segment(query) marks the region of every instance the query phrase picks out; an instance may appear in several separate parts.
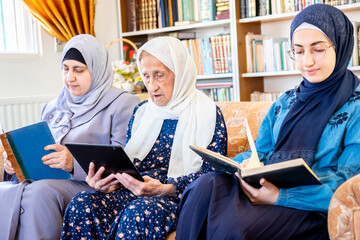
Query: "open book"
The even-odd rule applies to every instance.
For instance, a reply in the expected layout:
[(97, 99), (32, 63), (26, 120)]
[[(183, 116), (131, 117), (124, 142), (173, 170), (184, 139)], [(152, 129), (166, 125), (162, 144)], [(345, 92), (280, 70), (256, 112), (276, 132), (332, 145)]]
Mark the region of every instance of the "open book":
[(246, 118), (245, 119), (245, 124), (247, 137), (252, 151), (245, 168), (244, 168), (238, 163), (229, 158), (228, 158), (210, 150), (197, 146), (190, 146), (190, 148), (203, 158), (203, 160), (208, 162), (215, 168), (220, 171), (231, 174), (234, 173), (239, 172), (240, 177), (251, 185), (257, 188), (262, 187), (259, 183), (260, 179), (263, 178), (280, 188), (288, 188), (306, 185), (317, 185), (321, 184), (317, 176), (313, 172), (303, 159), (296, 159), (264, 166), (260, 163), (253, 139)]
[(254, 168), (244, 168), (238, 163), (231, 159), (210, 150), (197, 146), (190, 146), (190, 148), (203, 158), (203, 160), (211, 164), (216, 169), (223, 172), (231, 174), (234, 173), (239, 172), (240, 177), (245, 181), (254, 187), (258, 188), (262, 187), (259, 183), (260, 179), (263, 178), (280, 188), (289, 188), (306, 185), (319, 185), (321, 184), (317, 176), (313, 172), (303, 159), (296, 159)]
[(44, 149), (44, 147), (51, 144), (55, 144), (55, 141), (46, 122), (41, 122), (3, 133), (0, 132), (0, 139), (19, 181), (22, 182), (27, 179), (35, 180), (46, 179), (69, 179), (71, 174), (61, 169), (52, 168), (47, 165), (43, 164), (42, 157), (52, 152)]

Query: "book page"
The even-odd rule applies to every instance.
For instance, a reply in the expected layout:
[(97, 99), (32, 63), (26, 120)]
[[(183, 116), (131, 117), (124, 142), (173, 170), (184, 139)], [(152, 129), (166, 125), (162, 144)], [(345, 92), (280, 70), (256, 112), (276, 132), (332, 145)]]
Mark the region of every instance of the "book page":
[(246, 132), (249, 143), (251, 150), (252, 151), (251, 156), (248, 160), (248, 162), (245, 168), (246, 169), (261, 167), (262, 165), (259, 160), (256, 148), (252, 137), (250, 129), (248, 123), (247, 119), (245, 117), (245, 120)]

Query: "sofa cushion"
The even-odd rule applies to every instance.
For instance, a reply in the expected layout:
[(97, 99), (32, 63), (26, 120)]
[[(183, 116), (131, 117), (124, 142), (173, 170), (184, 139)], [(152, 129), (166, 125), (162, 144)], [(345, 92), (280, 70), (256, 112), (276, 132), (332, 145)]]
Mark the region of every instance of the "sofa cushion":
[(335, 192), (332, 198), (329, 206), (328, 219), (328, 228), (330, 239), (360, 239), (360, 175), (351, 178), (341, 185)]
[(226, 125), (228, 136), (228, 157), (232, 158), (241, 152), (249, 150), (250, 148), (246, 134), (245, 124), (244, 120), (246, 117), (254, 140), (256, 139), (257, 133), (259, 128), (262, 121), (269, 109), (273, 102), (249, 102), (243, 101), (241, 102), (218, 102), (216, 103), (219, 107), (223, 113)]

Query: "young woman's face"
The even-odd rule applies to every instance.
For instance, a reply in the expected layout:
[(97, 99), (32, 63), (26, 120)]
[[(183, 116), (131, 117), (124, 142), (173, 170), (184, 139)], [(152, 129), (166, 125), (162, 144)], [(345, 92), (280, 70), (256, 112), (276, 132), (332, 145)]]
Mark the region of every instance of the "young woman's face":
[(90, 88), (91, 82), (91, 74), (87, 66), (84, 64), (75, 60), (65, 60), (63, 63), (63, 68), (62, 72), (63, 76), (63, 80), (66, 87), (72, 95), (77, 96), (82, 96), (86, 94)]
[(295, 54), (295, 60), (297, 68), (299, 69), (301, 73), (309, 82), (314, 83), (318, 83), (323, 81), (329, 77), (332, 73), (335, 67), (336, 61), (336, 55), (334, 47), (331, 42), (322, 32), (312, 29), (303, 29), (296, 32), (293, 37), (293, 50)]
[(160, 106), (164, 106), (168, 104), (172, 97), (173, 93), (175, 76), (174, 73), (155, 57), (150, 54), (143, 54), (143, 55), (140, 61), (141, 66), (141, 70), (144, 77), (144, 82), (149, 94), (151, 99), (156, 105)]

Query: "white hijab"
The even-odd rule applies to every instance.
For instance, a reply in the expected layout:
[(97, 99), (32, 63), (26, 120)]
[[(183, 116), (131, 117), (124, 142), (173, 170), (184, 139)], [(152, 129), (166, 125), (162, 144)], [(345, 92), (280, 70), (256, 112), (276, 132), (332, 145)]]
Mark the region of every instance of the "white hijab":
[[(169, 165), (168, 174), (169, 177), (176, 177), (189, 174), (200, 170), (203, 162), (200, 157), (189, 148), (189, 145), (198, 145), (206, 148), (211, 142), (214, 135), (216, 120), (216, 106), (213, 101), (200, 91), (196, 90), (196, 66), (186, 47), (177, 39), (172, 37), (159, 37), (149, 41), (140, 48), (137, 55), (141, 57), (141, 52), (145, 50), (159, 60), (175, 74), (174, 88), (172, 98), (166, 106), (158, 106), (149, 98), (147, 103), (142, 105), (136, 112), (131, 134), (131, 138), (124, 149), (131, 158), (136, 158), (143, 160), (150, 151), (158, 137), (165, 119), (178, 119), (177, 125), (174, 137)], [(143, 77), (140, 64), (138, 59), (137, 63), (141, 76)]]

